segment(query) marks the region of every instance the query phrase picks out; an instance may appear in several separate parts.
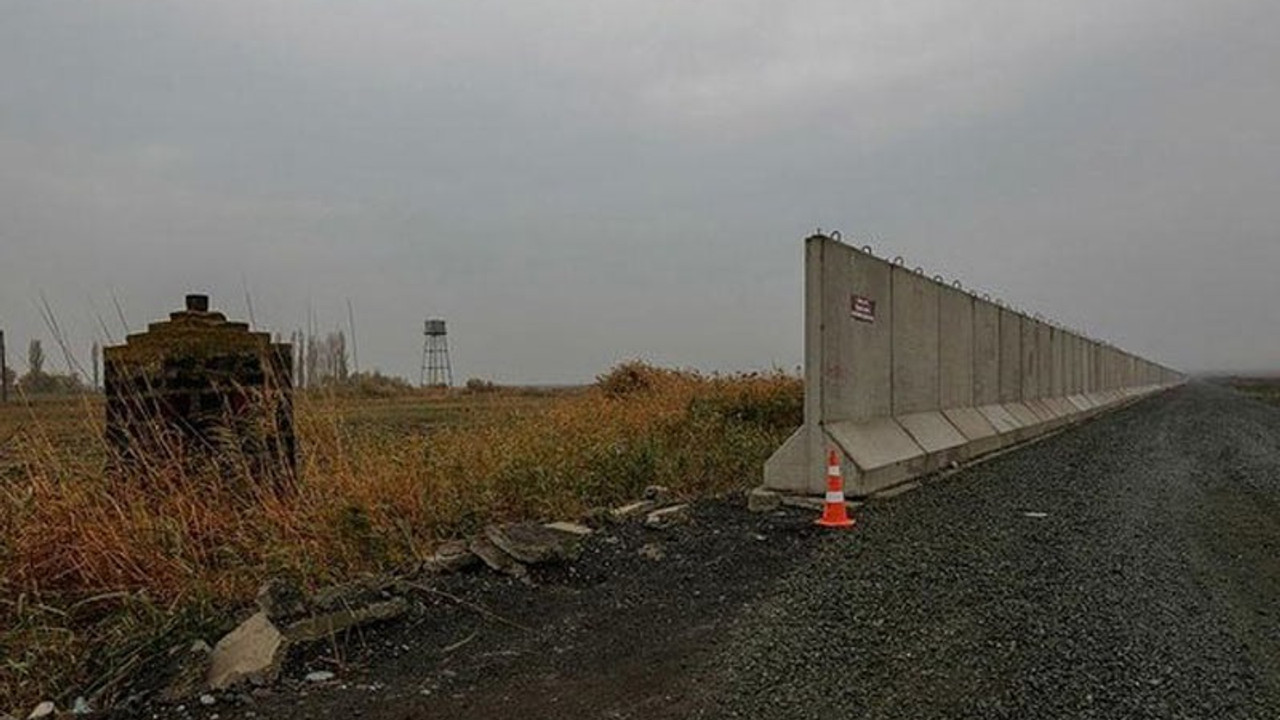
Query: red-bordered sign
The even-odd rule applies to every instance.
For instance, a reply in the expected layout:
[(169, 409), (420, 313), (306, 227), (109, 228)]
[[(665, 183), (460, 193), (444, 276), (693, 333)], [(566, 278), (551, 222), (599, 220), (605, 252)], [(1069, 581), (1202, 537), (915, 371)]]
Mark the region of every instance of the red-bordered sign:
[(855, 294), (851, 296), (851, 317), (859, 321), (871, 323), (875, 323), (876, 309), (876, 302), (869, 298)]

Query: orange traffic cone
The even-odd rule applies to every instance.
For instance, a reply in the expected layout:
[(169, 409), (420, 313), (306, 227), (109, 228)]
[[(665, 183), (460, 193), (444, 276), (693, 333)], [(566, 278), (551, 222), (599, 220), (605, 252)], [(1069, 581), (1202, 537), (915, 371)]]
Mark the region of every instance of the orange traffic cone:
[(836, 528), (852, 528), (856, 521), (848, 516), (843, 493), (843, 481), (839, 459), (835, 450), (829, 452), (827, 479), (827, 488), (823, 516), (814, 523), (821, 526)]

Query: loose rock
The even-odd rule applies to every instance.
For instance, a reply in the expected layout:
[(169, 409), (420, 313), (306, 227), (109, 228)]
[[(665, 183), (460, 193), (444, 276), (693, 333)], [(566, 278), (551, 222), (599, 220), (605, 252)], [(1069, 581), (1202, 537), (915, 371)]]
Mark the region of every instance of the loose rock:
[(654, 543), (646, 543), (637, 553), (644, 559), (656, 562), (664, 559), (666, 554), (661, 545)]
[(51, 701), (44, 701), (36, 706), (28, 716), (27, 720), (42, 720), (53, 717), (57, 711), (56, 705)]
[(269, 684), (277, 677), (287, 646), (285, 637), (268, 618), (266, 613), (260, 611), (218, 642), (211, 653), (207, 683), (213, 690), (224, 690), (244, 681), (256, 684)]
[(335, 675), (333, 672), (327, 671), (315, 671), (305, 675), (305, 680), (308, 682), (317, 683), (326, 682), (334, 679)]

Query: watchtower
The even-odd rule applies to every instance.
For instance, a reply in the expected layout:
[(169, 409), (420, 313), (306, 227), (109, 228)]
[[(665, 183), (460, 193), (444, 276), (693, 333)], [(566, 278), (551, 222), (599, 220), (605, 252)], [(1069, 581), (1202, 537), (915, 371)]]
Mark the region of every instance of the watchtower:
[(446, 324), (444, 319), (427, 319), (424, 326), (424, 344), (420, 382), (422, 387), (452, 387), (453, 380), (448, 348)]

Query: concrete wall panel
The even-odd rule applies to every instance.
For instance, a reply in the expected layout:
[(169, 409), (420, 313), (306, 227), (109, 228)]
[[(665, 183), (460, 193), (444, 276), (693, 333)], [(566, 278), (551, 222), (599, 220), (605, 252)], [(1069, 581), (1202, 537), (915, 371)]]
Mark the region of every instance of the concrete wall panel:
[(971, 407), (974, 403), (974, 309), (975, 301), (972, 296), (953, 288), (939, 286), (939, 342), (940, 408)]
[[(891, 281), (892, 265), (838, 243), (823, 243), (822, 270), (822, 288), (823, 346), (821, 372), (822, 416), (825, 421), (864, 421), (872, 418), (889, 416), (892, 412), (892, 322)], [(873, 321), (858, 320), (851, 315), (854, 296), (866, 298), (874, 302), (875, 316)]]
[(1066, 395), (1066, 350), (1065, 333), (1055, 327), (1050, 327), (1050, 340), (1052, 363), (1049, 396), (1057, 398)]
[(1047, 324), (1037, 321), (1036, 326), (1037, 350), (1035, 360), (1039, 363), (1037, 377), (1039, 390), (1037, 397), (1042, 398), (1052, 396), (1053, 351), (1052, 346), (1052, 328)]
[(1021, 398), (1022, 388), (1022, 316), (1002, 307), (999, 311), (1000, 360), (999, 365), (999, 394), (1001, 403), (1015, 402)]
[(1040, 386), (1039, 373), (1040, 369), (1038, 337), (1037, 328), (1038, 324), (1032, 319), (1022, 315), (1021, 320), (1021, 400), (1030, 400), (1040, 397)]
[(892, 415), (902, 415), (940, 409), (939, 356), (939, 285), (920, 274), (902, 267), (894, 267), (892, 271)]
[(1000, 309), (993, 304), (980, 300), (975, 300), (973, 304), (973, 332), (974, 336), (973, 349), (974, 360), (973, 381), (973, 404), (977, 406), (993, 404), (1001, 402), (1000, 385)]

